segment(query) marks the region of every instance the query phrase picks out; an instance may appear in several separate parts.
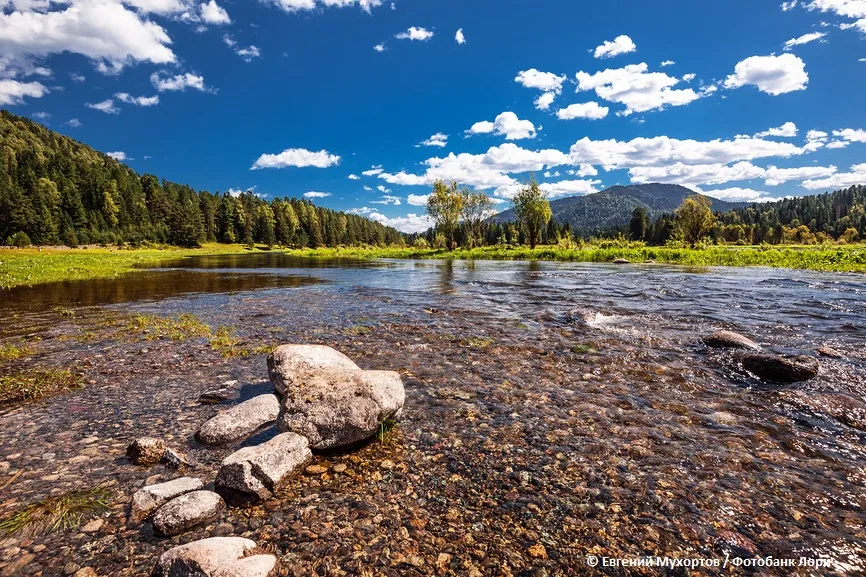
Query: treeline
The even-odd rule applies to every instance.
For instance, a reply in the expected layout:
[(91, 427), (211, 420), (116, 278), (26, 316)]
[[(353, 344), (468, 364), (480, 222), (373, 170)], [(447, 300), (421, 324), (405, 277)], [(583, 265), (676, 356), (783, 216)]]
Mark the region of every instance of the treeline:
[(866, 187), (860, 185), (830, 193), (756, 204), (720, 213), (712, 213), (713, 200), (700, 194), (687, 197), (677, 209), (653, 219), (650, 212), (642, 206), (634, 208), (628, 224), (589, 234), (583, 230), (573, 231), (569, 223), (561, 224), (552, 215), (549, 203), (541, 191), (533, 178), (513, 200), (514, 222), (500, 222), (488, 214), (493, 202), (482, 193), (458, 188), (457, 184), (436, 183), (428, 201), (427, 212), (436, 226), (422, 233), (408, 236), (409, 243), (419, 248), (445, 248), (502, 245), (561, 245), (565, 247), (601, 239), (623, 239), (655, 245), (737, 244), (741, 245), (849, 243), (866, 238)]
[(36, 123), (3, 110), (0, 114), (0, 239), (15, 245), (50, 245), (167, 243), (182, 246), (191, 246), (206, 242), (218, 242), (313, 247), (348, 245), (402, 245), (405, 239), (400, 232), (365, 218), (316, 206), (306, 200), (288, 199), (265, 200), (249, 192), (236, 196), (195, 190), (148, 174), (140, 176), (130, 168), (87, 146), (49, 130)]
[[(845, 189), (833, 192), (756, 204), (717, 214), (713, 225), (706, 233), (707, 238), (714, 243), (747, 245), (770, 244), (820, 244), (831, 242), (851, 243), (866, 236), (866, 186), (856, 185)], [(675, 238), (677, 216), (673, 213), (665, 214), (654, 220), (646, 219), (646, 213), (635, 209), (629, 226), (609, 229), (601, 236), (608, 237), (625, 235), (634, 240), (641, 240), (653, 245), (664, 245)]]

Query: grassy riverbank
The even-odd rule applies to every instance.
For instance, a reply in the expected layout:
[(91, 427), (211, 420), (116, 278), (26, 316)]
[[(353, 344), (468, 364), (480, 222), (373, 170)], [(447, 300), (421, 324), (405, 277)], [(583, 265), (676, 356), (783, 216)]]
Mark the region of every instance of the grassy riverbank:
[(75, 249), (63, 248), (0, 248), (0, 290), (23, 285), (32, 285), (58, 281), (77, 280), (95, 278), (109, 278), (134, 271), (136, 266), (161, 260), (193, 255), (232, 254), (248, 252), (247, 248), (241, 245), (208, 244), (196, 249), (184, 249), (171, 247), (152, 249), (82, 248)]
[[(386, 258), (406, 259), (547, 260), (581, 262), (611, 262), (621, 257), (635, 263), (649, 261), (691, 266), (762, 266), (846, 272), (866, 272), (866, 245), (858, 245), (758, 247), (713, 247), (705, 249), (678, 249), (661, 247), (603, 248), (588, 246), (581, 249), (567, 249), (551, 246), (538, 247), (532, 250), (527, 247), (484, 247), (451, 251), (431, 249), (396, 248), (352, 248), (288, 250), (287, 254), (312, 258), (350, 258), (363, 259)], [(154, 249), (126, 249), (92, 248), (76, 249), (54, 248), (0, 249), (0, 288), (94, 278), (109, 278), (134, 271), (138, 265), (184, 256), (218, 254), (242, 254), (251, 250), (241, 245), (210, 244), (194, 249), (166, 248)]]
[(538, 247), (533, 250), (526, 247), (483, 247), (472, 249), (459, 249), (452, 251), (429, 249), (399, 248), (354, 248), (303, 250), (289, 251), (290, 254), (311, 257), (425, 259), (506, 260), (542, 260), (604, 263), (623, 258), (636, 263), (651, 261), (690, 266), (761, 266), (847, 272), (866, 272), (866, 245), (857, 245), (756, 247), (714, 247), (703, 249), (682, 249), (659, 247), (619, 248), (603, 248), (588, 246), (581, 249), (565, 249), (553, 246)]

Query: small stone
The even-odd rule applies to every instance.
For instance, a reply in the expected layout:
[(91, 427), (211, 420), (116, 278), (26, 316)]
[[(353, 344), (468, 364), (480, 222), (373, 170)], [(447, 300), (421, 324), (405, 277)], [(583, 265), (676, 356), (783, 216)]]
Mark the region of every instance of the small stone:
[(127, 449), (126, 455), (135, 465), (152, 465), (158, 463), (162, 458), (166, 448), (164, 441), (160, 439), (148, 437), (143, 437), (135, 440)]
[(80, 566), (73, 562), (68, 562), (63, 566), (63, 571), (64, 575), (70, 576), (77, 572)]
[(387, 460), (383, 460), (380, 464), (381, 469), (390, 470), (394, 469), (395, 465), (393, 461)]
[(35, 553), (39, 553), (47, 549), (47, 546), (43, 544), (39, 544), (34, 546), (30, 550)]
[(90, 521), (81, 527), (81, 531), (88, 534), (96, 533), (101, 529), (104, 524), (104, 520), (98, 518)]
[(541, 543), (537, 543), (526, 550), (529, 556), (536, 559), (546, 559), (548, 556), (545, 547)]
[(95, 570), (89, 567), (85, 567), (80, 569), (73, 574), (73, 577), (99, 577)]
[(451, 561), (451, 555), (446, 553), (440, 553), (437, 558), (436, 565), (437, 569), (441, 572), (446, 571)]
[(6, 474), (11, 468), (11, 464), (7, 461), (0, 461), (0, 475)]
[(169, 448), (167, 448), (164, 453), (161, 461), (166, 467), (177, 470), (184, 466), (191, 466), (192, 464), (186, 457), (186, 456)]
[(837, 350), (827, 345), (824, 345), (817, 349), (818, 354), (826, 357), (839, 359), (844, 358), (843, 354)]
[(336, 473), (342, 473), (346, 471), (347, 469), (347, 465), (343, 463), (338, 463), (332, 466), (332, 471)]
[(615, 264), (630, 264), (631, 262), (630, 260), (623, 258), (618, 258), (612, 261)]
[(16, 547), (12, 546), (2, 550), (0, 553), (0, 561), (7, 561), (17, 556), (21, 551), (20, 547)]
[(314, 476), (323, 474), (327, 472), (328, 468), (324, 466), (316, 464), (306, 466), (305, 471), (308, 475), (312, 475)]
[(193, 527), (209, 523), (219, 517), (225, 507), (225, 503), (218, 494), (208, 491), (201, 490), (185, 494), (170, 501), (156, 512), (153, 519), (154, 528), (158, 534), (169, 536), (177, 535)]
[(760, 345), (740, 334), (730, 331), (723, 330), (715, 332), (711, 335), (704, 337), (703, 341), (708, 347), (715, 348), (732, 348), (756, 350), (760, 350)]
[(201, 490), (204, 486), (200, 478), (182, 477), (163, 483), (147, 486), (135, 493), (132, 497), (132, 502), (130, 518), (132, 523), (138, 523), (146, 519), (160, 507), (172, 499), (191, 492)]

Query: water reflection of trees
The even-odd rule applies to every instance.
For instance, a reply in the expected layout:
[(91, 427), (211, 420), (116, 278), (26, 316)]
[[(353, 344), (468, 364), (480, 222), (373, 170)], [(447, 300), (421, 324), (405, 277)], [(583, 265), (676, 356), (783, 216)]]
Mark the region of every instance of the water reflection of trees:
[(85, 306), (147, 300), (155, 300), (192, 293), (230, 293), (272, 288), (297, 287), (321, 282), (314, 278), (265, 274), (212, 273), (178, 270), (155, 272), (141, 272), (113, 278), (61, 282), (44, 284), (31, 287), (20, 287), (7, 291), (1, 291), (5, 305), (15, 308), (34, 310), (55, 306)]

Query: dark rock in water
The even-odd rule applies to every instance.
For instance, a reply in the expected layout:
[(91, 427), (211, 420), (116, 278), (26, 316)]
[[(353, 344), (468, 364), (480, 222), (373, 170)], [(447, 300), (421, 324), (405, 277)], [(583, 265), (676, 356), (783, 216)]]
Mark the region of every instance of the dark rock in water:
[(153, 517), (153, 523), (157, 534), (168, 536), (177, 535), (193, 527), (209, 523), (217, 519), (225, 508), (225, 503), (219, 495), (210, 491), (198, 490), (175, 498), (159, 509)]
[(703, 338), (703, 342), (709, 347), (714, 348), (733, 348), (757, 350), (761, 348), (758, 344), (744, 336), (731, 331), (721, 330)]
[(842, 353), (831, 347), (826, 345), (819, 347), (816, 352), (821, 355), (827, 357), (840, 359), (845, 357)]
[(228, 381), (220, 387), (206, 391), (199, 396), (198, 401), (203, 404), (214, 404), (237, 398), (238, 394), (238, 385), (237, 381)]
[(866, 430), (866, 403), (845, 394), (830, 392), (810, 392), (793, 390), (780, 391), (780, 396), (785, 400), (802, 408), (808, 409), (831, 417), (848, 426), (862, 430)]
[(806, 356), (777, 356), (766, 354), (746, 354), (740, 358), (743, 368), (754, 375), (763, 380), (784, 384), (808, 380), (817, 376), (820, 365), (817, 359)]
[(160, 462), (166, 449), (165, 443), (160, 439), (148, 437), (143, 437), (135, 440), (127, 449), (126, 455), (135, 465), (152, 465)]
[(631, 262), (630, 260), (623, 258), (618, 258), (612, 261), (615, 264), (630, 264)]
[(175, 470), (185, 466), (191, 466), (192, 462), (184, 455), (169, 448), (167, 448), (164, 453), (161, 461), (165, 466)]

